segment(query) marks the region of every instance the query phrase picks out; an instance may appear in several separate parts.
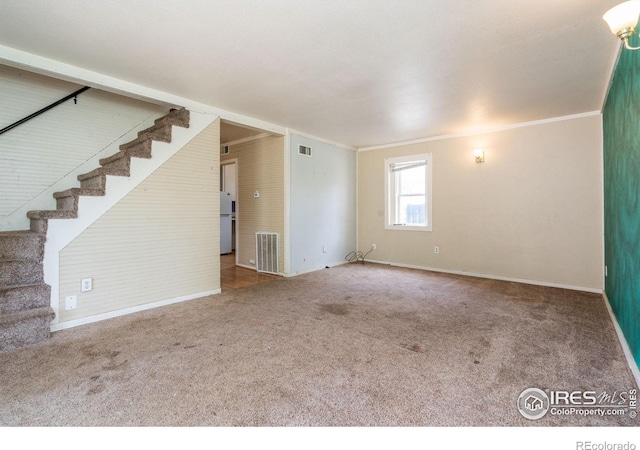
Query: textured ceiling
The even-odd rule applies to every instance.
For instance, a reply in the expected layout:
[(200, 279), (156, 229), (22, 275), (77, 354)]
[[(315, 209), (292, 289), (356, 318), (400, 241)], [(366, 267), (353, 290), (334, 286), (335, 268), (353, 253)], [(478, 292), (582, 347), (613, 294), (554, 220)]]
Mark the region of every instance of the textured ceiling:
[(351, 146), (362, 147), (479, 130), (600, 110), (619, 45), (601, 18), (603, 13), (619, 1), (597, 0), (317, 0), (55, 0), (1, 0), (0, 45), (20, 50)]

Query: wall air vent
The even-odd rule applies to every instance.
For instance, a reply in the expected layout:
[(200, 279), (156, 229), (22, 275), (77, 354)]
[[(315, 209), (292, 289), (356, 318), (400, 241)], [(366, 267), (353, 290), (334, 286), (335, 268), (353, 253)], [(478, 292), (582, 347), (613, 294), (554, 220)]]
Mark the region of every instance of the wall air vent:
[(258, 272), (261, 272), (273, 274), (278, 274), (279, 266), (278, 260), (279, 250), (279, 234), (271, 232), (256, 232), (256, 267)]
[(223, 155), (229, 154), (229, 146), (222, 146), (221, 148), (221, 152), (219, 152)]
[(302, 155), (311, 157), (312, 155), (312, 148), (308, 146), (300, 145), (299, 144), (298, 151), (300, 155)]

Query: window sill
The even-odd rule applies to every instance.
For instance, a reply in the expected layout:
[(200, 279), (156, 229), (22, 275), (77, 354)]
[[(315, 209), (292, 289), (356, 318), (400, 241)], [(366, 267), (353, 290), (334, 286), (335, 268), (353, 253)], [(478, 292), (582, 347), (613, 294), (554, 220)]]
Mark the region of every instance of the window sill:
[(432, 231), (432, 227), (430, 226), (422, 226), (400, 225), (387, 225), (386, 224), (385, 229), (389, 230), (404, 231)]

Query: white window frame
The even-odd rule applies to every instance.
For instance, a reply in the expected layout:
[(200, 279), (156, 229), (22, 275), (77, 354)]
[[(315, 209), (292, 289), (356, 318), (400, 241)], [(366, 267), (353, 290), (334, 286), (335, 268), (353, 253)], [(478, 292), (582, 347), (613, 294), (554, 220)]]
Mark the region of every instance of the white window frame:
[[(386, 158), (385, 163), (385, 229), (392, 230), (419, 231), (432, 231), (432, 153), (421, 154)], [(395, 164), (417, 162), (426, 162), (425, 193), (425, 225), (412, 225), (394, 224), (397, 204), (395, 190), (395, 183), (392, 183), (392, 168)]]

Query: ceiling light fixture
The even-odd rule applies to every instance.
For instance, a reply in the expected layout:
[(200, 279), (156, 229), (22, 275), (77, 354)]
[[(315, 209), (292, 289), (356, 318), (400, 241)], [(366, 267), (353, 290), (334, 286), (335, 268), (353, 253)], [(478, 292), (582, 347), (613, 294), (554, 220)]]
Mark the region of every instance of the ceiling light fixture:
[(630, 50), (638, 50), (640, 47), (631, 47), (629, 44), (629, 39), (634, 33), (640, 14), (640, 0), (631, 0), (622, 3), (612, 8), (603, 15), (603, 19), (606, 21), (610, 28), (612, 33), (616, 35), (619, 39), (623, 41), (626, 48)]

